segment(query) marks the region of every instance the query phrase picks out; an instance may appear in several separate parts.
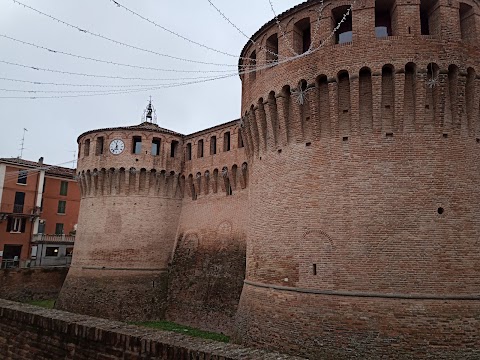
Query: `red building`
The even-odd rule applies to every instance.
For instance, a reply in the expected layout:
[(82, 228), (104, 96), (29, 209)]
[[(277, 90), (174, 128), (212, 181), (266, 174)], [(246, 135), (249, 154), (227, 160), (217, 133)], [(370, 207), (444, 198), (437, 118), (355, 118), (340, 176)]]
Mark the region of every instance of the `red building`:
[[(0, 259), (3, 267), (25, 266), (42, 257), (48, 258), (46, 263), (55, 264), (55, 258), (62, 256), (71, 256), (79, 209), (80, 192), (75, 177), (75, 170), (62, 167), (43, 164), (43, 157), (37, 163), (17, 158), (1, 158), (0, 163)], [(47, 241), (66, 246), (45, 246)], [(37, 254), (38, 244), (42, 244), (42, 252)], [(70, 254), (65, 252), (69, 244), (68, 250)]]

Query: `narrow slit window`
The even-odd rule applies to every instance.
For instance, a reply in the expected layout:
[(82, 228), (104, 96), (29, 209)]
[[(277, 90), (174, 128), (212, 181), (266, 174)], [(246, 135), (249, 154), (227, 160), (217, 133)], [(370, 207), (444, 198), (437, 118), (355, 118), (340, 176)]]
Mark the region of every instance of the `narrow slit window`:
[(253, 51), (250, 56), (250, 59), (249, 66), (246, 70), (250, 72), (250, 80), (255, 80), (256, 78), (256, 51)]
[(216, 136), (212, 136), (210, 140), (210, 155), (215, 155), (217, 151), (216, 142)]
[(238, 135), (238, 148), (243, 148), (244, 146), (243, 138), (241, 133), (239, 130)]
[(85, 141), (84, 152), (84, 156), (89, 156), (90, 146), (90, 140), (88, 139), (86, 140)]
[(202, 139), (198, 141), (198, 145), (197, 158), (203, 158), (204, 154), (204, 143), (203, 139)]
[(224, 135), (224, 142), (223, 146), (224, 148), (224, 152), (230, 151), (230, 138), (231, 140), (230, 132), (226, 132)]
[(96, 155), (102, 155), (104, 150), (104, 137), (98, 137), (96, 140)]
[(190, 143), (188, 143), (186, 147), (186, 160), (188, 161), (192, 160), (192, 144)]
[(170, 156), (171, 158), (175, 158), (176, 156), (178, 144), (179, 144), (178, 141), (173, 140), (171, 143)]

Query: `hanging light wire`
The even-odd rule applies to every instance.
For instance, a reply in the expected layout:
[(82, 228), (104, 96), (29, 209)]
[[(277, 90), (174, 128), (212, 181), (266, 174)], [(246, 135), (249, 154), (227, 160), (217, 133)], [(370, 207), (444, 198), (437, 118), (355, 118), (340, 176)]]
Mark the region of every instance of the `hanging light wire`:
[(57, 50), (21, 40), (8, 36), (4, 34), (0, 34), (0, 37), (25, 45), (37, 48), (38, 49), (45, 50), (51, 53), (64, 55), (81, 59), (91, 61), (113, 65), (140, 69), (145, 70), (149, 70), (165, 72), (194, 73), (215, 73), (230, 72), (233, 70), (182, 70), (159, 68), (141, 66), (123, 63), (119, 63), (107, 60), (100, 59), (96, 58), (87, 57), (85, 56)]
[(276, 13), (273, 5), (272, 0), (268, 0), (270, 5), (270, 7), (274, 15), (275, 20), (277, 25), (288, 48), (292, 53), (294, 55), (298, 55), (298, 54), (293, 47), (288, 38), (283, 27), (282, 27), (278, 17)]
[[(43, 96), (37, 97), (33, 96), (17, 97), (0, 97), (4, 99), (26, 99), (59, 98), (76, 97), (101, 96), (133, 93), (138, 92), (156, 90), (165, 88), (176, 87), (199, 83), (207, 82), (226, 78), (236, 75), (234, 74), (230, 74), (198, 80), (180, 83), (165, 84), (161, 86), (136, 90), (128, 90), (111, 92), (107, 92), (99, 94), (66, 95), (54, 96)], [(237, 74), (241, 75), (254, 72), (265, 69), (295, 60), (309, 55), (321, 49), (335, 34), (338, 31), (342, 24), (347, 18), (355, 5), (357, 0), (353, 0), (353, 1), (340, 21), (325, 40), (320, 43), (318, 47), (314, 48), (311, 47), (309, 50), (301, 54), (288, 58), (280, 60), (274, 63), (268, 64), (248, 70), (241, 71)], [(24, 66), (25, 67), (38, 70), (39, 68)], [(0, 61), (1, 62), (7, 63), (9, 62)]]
[[(0, 60), (0, 62), (8, 65), (20, 67), (46, 72), (58, 73), (66, 75), (70, 75), (88, 77), (101, 78), (123, 80), (130, 80), (153, 81), (161, 81), (182, 80), (203, 79), (210, 78), (213, 76), (200, 76), (196, 77), (176, 78), (153, 78), (131, 77), (127, 77), (106, 75), (85, 73), (72, 72), (47, 68), (26, 65), (14, 62), (4, 61), (6, 60)], [(237, 72), (229, 72), (227, 75), (233, 76), (239, 73)]]
[[(272, 51), (265, 47), (263, 47), (252, 39), (252, 38), (247, 35), (237, 26), (210, 0), (207, 0), (210, 5), (216, 10), (219, 15), (233, 27), (251, 43), (256, 46), (257, 46), (260, 51), (264, 51), (279, 58), (284, 56), (282, 56)], [(249, 66), (247, 65), (239, 65), (242, 66)], [(248, 58), (246, 59), (250, 60), (252, 59)]]
[(23, 3), (17, 0), (12, 0), (15, 4), (20, 5), (33, 11), (52, 20), (56, 21), (66, 26), (77, 30), (81, 32), (119, 45), (140, 51), (167, 58), (184, 62), (206, 65), (214, 66), (235, 67), (239, 65), (233, 64), (217, 63), (200, 61), (186, 58), (178, 57), (173, 55), (161, 53), (148, 49), (143, 48), (116, 40), (97, 33), (92, 32), (84, 28), (79, 27), (66, 22)]
[(157, 23), (138, 13), (134, 11), (122, 4), (115, 0), (108, 0), (113, 3), (119, 8), (123, 9), (129, 13), (151, 24), (158, 28), (192, 44), (196, 45), (203, 48), (226, 56), (238, 58), (238, 55), (232, 54), (219, 50), (198, 42), (190, 39)]

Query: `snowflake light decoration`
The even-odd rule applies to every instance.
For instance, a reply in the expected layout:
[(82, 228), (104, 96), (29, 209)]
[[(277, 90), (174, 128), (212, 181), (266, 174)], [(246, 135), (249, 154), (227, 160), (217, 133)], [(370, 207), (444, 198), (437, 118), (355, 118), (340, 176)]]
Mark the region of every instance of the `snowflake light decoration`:
[(291, 95), (295, 97), (295, 101), (300, 105), (304, 105), (307, 100), (308, 102), (308, 91), (312, 90), (312, 88), (309, 88), (303, 89), (301, 85), (297, 85), (299, 86), (295, 89), (291, 89)]

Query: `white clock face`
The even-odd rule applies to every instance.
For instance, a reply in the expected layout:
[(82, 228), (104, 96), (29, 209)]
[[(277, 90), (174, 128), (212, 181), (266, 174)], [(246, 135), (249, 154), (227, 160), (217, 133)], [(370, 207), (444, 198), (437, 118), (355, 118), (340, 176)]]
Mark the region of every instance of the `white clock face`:
[(122, 153), (125, 148), (125, 145), (123, 141), (119, 139), (115, 139), (111, 141), (110, 146), (110, 152), (115, 155)]

